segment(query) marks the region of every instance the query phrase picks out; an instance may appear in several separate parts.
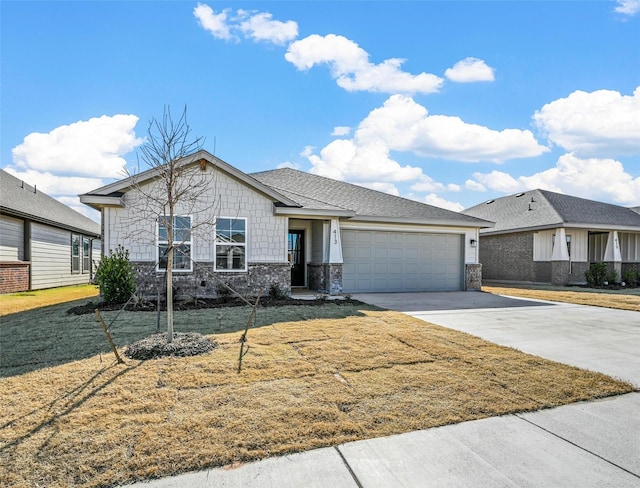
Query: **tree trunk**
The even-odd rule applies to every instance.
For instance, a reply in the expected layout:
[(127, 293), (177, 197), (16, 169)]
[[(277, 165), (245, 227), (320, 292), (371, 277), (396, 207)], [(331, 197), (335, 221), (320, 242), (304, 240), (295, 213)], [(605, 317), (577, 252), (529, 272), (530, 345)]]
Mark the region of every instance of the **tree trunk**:
[(166, 293), (167, 307), (167, 343), (172, 343), (173, 339), (173, 292), (172, 279), (173, 257), (174, 250), (171, 241), (169, 244), (167, 262), (166, 285), (167, 289)]

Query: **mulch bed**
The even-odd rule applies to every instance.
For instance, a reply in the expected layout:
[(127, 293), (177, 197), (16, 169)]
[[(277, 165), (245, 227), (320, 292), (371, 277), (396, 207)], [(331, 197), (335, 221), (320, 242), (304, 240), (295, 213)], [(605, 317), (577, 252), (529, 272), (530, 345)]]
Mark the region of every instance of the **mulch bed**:
[[(237, 298), (231, 298), (224, 297), (220, 298), (204, 298), (195, 300), (176, 302), (174, 304), (174, 311), (247, 306), (247, 303)], [(338, 305), (357, 304), (362, 303), (356, 300), (347, 299), (341, 300), (326, 300), (321, 298), (312, 300), (290, 298), (278, 299), (266, 296), (260, 299), (258, 307), (291, 306), (321, 306), (327, 303), (332, 303)], [(73, 307), (67, 310), (66, 314), (75, 315), (81, 315), (94, 313), (97, 308), (101, 311), (113, 311), (123, 309), (125, 304), (109, 304), (102, 302), (96, 302), (90, 301), (85, 304)], [(145, 301), (128, 304), (123, 310), (130, 311), (157, 311), (157, 306), (156, 302)], [(166, 310), (166, 303), (161, 302), (160, 307), (161, 310)], [(248, 300), (252, 303), (252, 298)]]
[(130, 345), (125, 349), (124, 353), (128, 358), (136, 360), (146, 360), (169, 356), (182, 357), (194, 356), (207, 353), (217, 348), (218, 344), (199, 333), (174, 333), (172, 342), (168, 343), (166, 333), (152, 335)]

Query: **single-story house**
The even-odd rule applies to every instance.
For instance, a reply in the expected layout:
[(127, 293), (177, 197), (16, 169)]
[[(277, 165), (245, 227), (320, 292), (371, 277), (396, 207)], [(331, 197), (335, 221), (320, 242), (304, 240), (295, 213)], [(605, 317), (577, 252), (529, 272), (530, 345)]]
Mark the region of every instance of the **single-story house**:
[[(335, 180), (287, 168), (247, 174), (203, 150), (177, 162), (185, 178), (204, 178), (209, 186), (197, 202), (182, 202), (174, 216), (174, 225), (180, 240), (173, 243), (178, 255), (173, 265), (174, 287), (182, 297), (216, 296), (219, 279), (248, 294), (267, 293), (274, 283), (286, 292), (297, 287), (334, 294), (361, 292), (444, 290), (473, 290), (481, 287), (481, 269), (477, 258), (479, 229), (492, 224), (481, 219)], [(150, 205), (149, 192), (160, 171), (155, 168), (81, 195), (81, 201), (102, 212), (104, 253), (120, 244), (128, 250), (136, 268), (139, 291), (148, 296), (161, 287), (167, 263), (163, 256), (168, 244), (166, 231), (161, 223), (166, 212), (157, 207), (145, 217), (140, 203)]]
[(100, 225), (62, 203), (20, 180), (4, 170), (0, 170), (0, 293), (7, 293), (89, 283), (93, 279), (94, 258), (99, 261), (101, 245), (100, 239), (101, 233)]
[(483, 276), (485, 280), (501, 280), (566, 284), (586, 284), (585, 274), (591, 263), (604, 262), (621, 277), (627, 268), (640, 271), (640, 215), (629, 208), (538, 189), (490, 200), (465, 210), (465, 214), (495, 222), (494, 228), (480, 230), (480, 261), (483, 266)]

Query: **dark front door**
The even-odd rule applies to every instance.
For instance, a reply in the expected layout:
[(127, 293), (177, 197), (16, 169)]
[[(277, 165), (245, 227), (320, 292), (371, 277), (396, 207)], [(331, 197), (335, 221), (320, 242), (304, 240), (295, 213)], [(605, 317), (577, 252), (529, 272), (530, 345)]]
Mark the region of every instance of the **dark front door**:
[(305, 275), (304, 230), (290, 230), (288, 236), (288, 256), (291, 267), (291, 286), (305, 286)]

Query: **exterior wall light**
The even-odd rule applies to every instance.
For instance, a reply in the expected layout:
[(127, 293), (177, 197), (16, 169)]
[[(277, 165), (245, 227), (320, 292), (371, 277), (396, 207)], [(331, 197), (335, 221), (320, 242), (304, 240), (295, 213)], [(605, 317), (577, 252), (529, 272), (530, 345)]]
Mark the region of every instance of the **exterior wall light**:
[(471, 247), (475, 248), (476, 246), (477, 248), (477, 240), (475, 239), (470, 239), (470, 243)]

